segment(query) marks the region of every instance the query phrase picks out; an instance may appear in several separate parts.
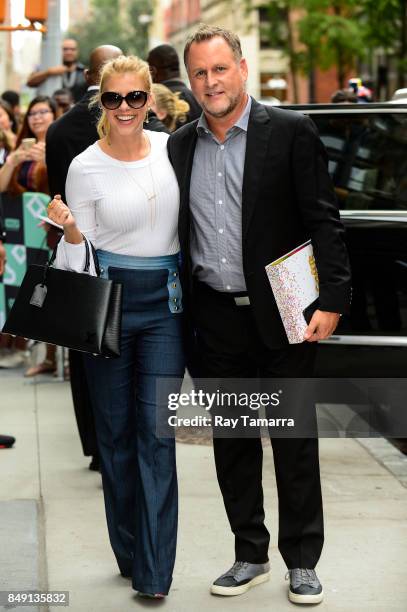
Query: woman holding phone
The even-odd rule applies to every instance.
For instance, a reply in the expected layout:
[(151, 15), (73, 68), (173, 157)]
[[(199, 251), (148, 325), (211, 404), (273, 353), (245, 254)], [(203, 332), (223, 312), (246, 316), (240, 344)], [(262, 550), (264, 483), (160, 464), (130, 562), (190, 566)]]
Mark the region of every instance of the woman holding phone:
[(48, 181), (45, 160), (45, 138), (48, 127), (55, 120), (56, 112), (56, 106), (54, 101), (46, 96), (38, 96), (30, 102), (20, 131), (17, 138), (15, 150), (9, 154), (4, 165), (0, 170), (0, 192), (8, 192), (13, 195), (18, 195), (26, 191), (30, 191), (48, 193)]
[(132, 579), (133, 588), (146, 597), (161, 598), (168, 594), (172, 579), (177, 535), (177, 485), (174, 438), (158, 438), (156, 433), (157, 385), (161, 379), (170, 379), (171, 391), (179, 392), (180, 381), (184, 373), (184, 357), (181, 338), (182, 309), (178, 267), (179, 240), (177, 231), (179, 196), (177, 181), (167, 154), (167, 133), (142, 130), (151, 101), (151, 77), (147, 63), (134, 56), (121, 56), (104, 64), (97, 100), (102, 111), (98, 126), (99, 140), (74, 159), (69, 169), (66, 185), (67, 207), (57, 195), (48, 207), (49, 218), (64, 227), (64, 235), (58, 247), (56, 266), (79, 272), (83, 270), (85, 258), (84, 237), (92, 242), (97, 251), (102, 275), (123, 284), (123, 303), (121, 357), (113, 359), (86, 356), (86, 371), (94, 410), (109, 536), (121, 574)]

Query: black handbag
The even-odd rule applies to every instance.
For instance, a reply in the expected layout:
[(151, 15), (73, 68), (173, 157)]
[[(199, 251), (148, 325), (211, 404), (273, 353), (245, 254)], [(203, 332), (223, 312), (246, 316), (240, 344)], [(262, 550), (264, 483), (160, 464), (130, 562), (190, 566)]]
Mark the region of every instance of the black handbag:
[(88, 275), (90, 263), (90, 251), (88, 242), (85, 238), (86, 257), (83, 273), (62, 270), (52, 267), (57, 251), (56, 247), (49, 261), (44, 265), (29, 265), (15, 301), (5, 323), (2, 332), (97, 355), (108, 357), (120, 357), (120, 345), (122, 302), (122, 284), (99, 277), (100, 271), (96, 253), (91, 245), (97, 276)]

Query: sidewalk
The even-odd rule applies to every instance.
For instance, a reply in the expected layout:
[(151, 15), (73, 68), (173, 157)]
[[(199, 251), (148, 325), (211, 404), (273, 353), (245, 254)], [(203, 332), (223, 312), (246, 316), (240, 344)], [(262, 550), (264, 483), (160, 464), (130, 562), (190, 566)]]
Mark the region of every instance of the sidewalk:
[[(15, 435), (17, 440), (14, 450), (0, 450), (0, 590), (34, 589), (70, 591), (70, 612), (124, 612), (151, 608), (174, 612), (248, 612), (255, 611), (282, 612), (296, 609), (287, 599), (284, 565), (276, 547), (276, 495), (271, 447), (265, 449), (264, 482), (267, 523), (272, 535), (271, 562), (272, 576), (270, 581), (239, 597), (217, 598), (209, 594), (209, 583), (233, 563), (233, 542), (218, 489), (211, 446), (179, 444), (177, 448), (180, 492), (179, 541), (173, 587), (169, 597), (162, 603), (141, 600), (134, 596), (128, 580), (119, 576), (108, 540), (105, 522), (100, 475), (87, 469), (89, 460), (82, 456), (68, 384), (44, 382), (34, 384), (23, 381), (21, 372), (0, 371), (0, 432)], [(326, 541), (318, 572), (324, 586), (325, 600), (317, 609), (322, 612), (406, 612), (407, 606), (407, 460), (382, 439), (369, 440), (363, 445), (355, 439), (321, 439), (321, 461), (326, 531)], [(13, 609), (25, 611), (40, 609), (20, 606)]]

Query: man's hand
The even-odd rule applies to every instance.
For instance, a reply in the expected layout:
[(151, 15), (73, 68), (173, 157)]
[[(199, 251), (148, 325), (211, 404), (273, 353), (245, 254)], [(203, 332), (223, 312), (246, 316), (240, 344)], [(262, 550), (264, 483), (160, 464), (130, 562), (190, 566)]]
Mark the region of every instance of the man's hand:
[(48, 76), (59, 76), (67, 72), (67, 67), (64, 65), (60, 65), (52, 67), (51, 67), (47, 70)]
[(304, 339), (309, 342), (313, 342), (329, 338), (335, 330), (338, 324), (340, 316), (338, 313), (329, 312), (318, 310), (316, 310), (313, 315), (304, 335)]
[(4, 274), (6, 259), (6, 251), (2, 241), (0, 239), (0, 276)]

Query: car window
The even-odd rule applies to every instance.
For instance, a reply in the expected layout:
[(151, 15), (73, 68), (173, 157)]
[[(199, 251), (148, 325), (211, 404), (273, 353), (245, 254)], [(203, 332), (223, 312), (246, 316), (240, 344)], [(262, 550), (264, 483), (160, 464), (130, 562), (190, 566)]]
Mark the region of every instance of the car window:
[(407, 114), (398, 113), (386, 114), (350, 114), (344, 115), (309, 115), (318, 128), (321, 139), (325, 146), (329, 157), (329, 172), (333, 180), (340, 208), (346, 210), (407, 210)]

